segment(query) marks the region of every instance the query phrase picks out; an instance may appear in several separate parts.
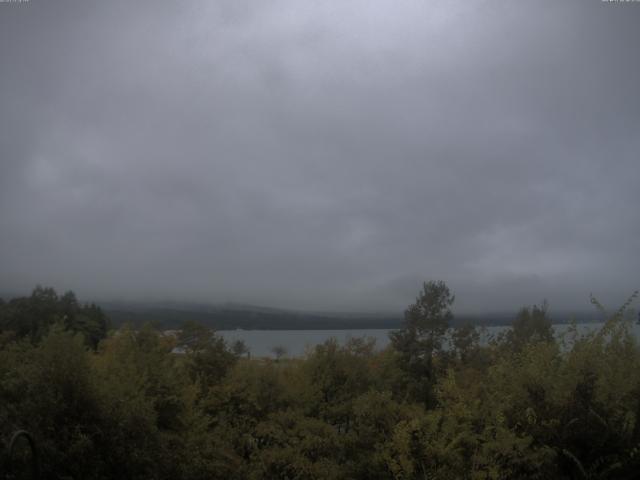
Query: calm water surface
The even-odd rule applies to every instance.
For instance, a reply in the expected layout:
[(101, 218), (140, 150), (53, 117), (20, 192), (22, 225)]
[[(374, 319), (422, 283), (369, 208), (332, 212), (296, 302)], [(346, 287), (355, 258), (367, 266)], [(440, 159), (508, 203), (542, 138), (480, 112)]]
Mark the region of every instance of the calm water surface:
[[(229, 343), (238, 340), (243, 340), (250, 350), (252, 356), (265, 357), (274, 357), (272, 349), (277, 346), (285, 347), (288, 356), (302, 356), (309, 349), (333, 337), (343, 344), (350, 338), (370, 337), (375, 339), (377, 348), (381, 349), (389, 345), (389, 329), (358, 329), (354, 330), (223, 330), (217, 332)], [(510, 327), (498, 326), (495, 327), (486, 327), (482, 337), (484, 341)], [(578, 329), (582, 334), (600, 328), (601, 324), (590, 323), (592, 324), (578, 324)], [(559, 337), (571, 327), (567, 324), (554, 325), (555, 334)], [(633, 331), (636, 337), (640, 339), (640, 325), (633, 325)]]

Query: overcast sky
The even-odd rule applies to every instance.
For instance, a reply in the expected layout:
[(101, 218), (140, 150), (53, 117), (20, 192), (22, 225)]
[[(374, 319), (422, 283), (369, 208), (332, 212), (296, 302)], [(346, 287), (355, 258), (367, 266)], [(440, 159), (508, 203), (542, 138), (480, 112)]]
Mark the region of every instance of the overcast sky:
[(0, 5), (0, 292), (26, 293), (37, 283), (76, 291), (81, 299), (158, 299), (243, 302), (300, 309), (396, 311), (414, 300), (423, 280), (444, 279), (456, 294), (458, 311), (506, 310), (548, 299), (553, 309), (588, 308), (589, 291), (615, 306), (640, 285), (640, 3), (604, 3), (599, 0), (551, 1), (373, 1), (234, 0), (222, 1), (32, 1)]

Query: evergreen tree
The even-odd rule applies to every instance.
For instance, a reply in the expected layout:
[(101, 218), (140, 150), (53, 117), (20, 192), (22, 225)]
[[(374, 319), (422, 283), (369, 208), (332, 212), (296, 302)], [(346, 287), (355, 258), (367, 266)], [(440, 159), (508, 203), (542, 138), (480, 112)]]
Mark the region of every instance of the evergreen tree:
[(431, 394), (431, 389), (435, 380), (435, 373), (433, 357), (442, 351), (442, 344), (447, 330), (453, 317), (451, 307), (455, 298), (443, 281), (424, 282), (423, 287), (414, 304), (410, 305), (405, 312), (403, 328), (391, 333), (390, 337), (394, 348), (399, 355), (400, 368), (407, 374), (407, 389), (411, 397), (428, 404), (432, 401)]

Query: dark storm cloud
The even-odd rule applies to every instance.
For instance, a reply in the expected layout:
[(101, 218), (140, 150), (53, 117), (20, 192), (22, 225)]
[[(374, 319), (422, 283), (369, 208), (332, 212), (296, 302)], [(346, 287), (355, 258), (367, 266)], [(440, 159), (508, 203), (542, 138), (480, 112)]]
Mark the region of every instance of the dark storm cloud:
[(38, 282), (76, 290), (81, 296), (245, 301), (302, 308), (399, 309), (412, 300), (423, 279), (443, 278), (457, 291), (460, 309), (506, 309), (548, 298), (558, 309), (586, 305), (590, 290), (616, 302), (638, 285), (640, 230), (640, 158), (640, 69), (638, 53), (640, 6), (597, 2), (310, 2), (38, 2), (0, 5), (0, 134), (2, 158), (0, 168), (0, 291), (26, 290)]

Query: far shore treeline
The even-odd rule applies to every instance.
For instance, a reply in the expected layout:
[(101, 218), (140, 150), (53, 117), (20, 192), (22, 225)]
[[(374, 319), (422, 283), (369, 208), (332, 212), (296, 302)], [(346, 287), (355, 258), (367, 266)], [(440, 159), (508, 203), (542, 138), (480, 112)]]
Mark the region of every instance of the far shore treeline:
[[(262, 308), (248, 305), (230, 306), (202, 306), (189, 304), (175, 305), (122, 303), (108, 302), (101, 307), (114, 327), (128, 324), (139, 326), (149, 323), (157, 328), (172, 329), (179, 328), (186, 321), (193, 321), (217, 330), (346, 330), (369, 329), (400, 329), (404, 320), (402, 314), (331, 313), (314, 313)], [(479, 326), (510, 326), (514, 320), (514, 313), (501, 312), (494, 313), (457, 315), (452, 319), (451, 326), (462, 326), (470, 323)], [(553, 323), (571, 323), (575, 318), (581, 323), (593, 323), (601, 320), (596, 312), (589, 311), (571, 312), (554, 312)]]
[(117, 324), (98, 305), (81, 303), (71, 291), (59, 296), (53, 289), (37, 287), (30, 296), (0, 301), (0, 477), (20, 477), (4, 448), (15, 430), (26, 429), (35, 439), (42, 478), (63, 479), (417, 479), (635, 479), (640, 468), (640, 346), (631, 332), (637, 291), (618, 309), (610, 313), (593, 297), (591, 303), (603, 322), (600, 329), (582, 334), (576, 326), (558, 339), (547, 303), (524, 307), (512, 317), (511, 327), (484, 345), (475, 324), (456, 322), (452, 312), (455, 297), (443, 281), (425, 282), (383, 350), (376, 349), (372, 339), (355, 338), (342, 345), (331, 339), (298, 358), (251, 358), (242, 344), (228, 345), (211, 327), (188, 319), (173, 336), (161, 330), (167, 324)]
[[(188, 302), (99, 301), (93, 304), (99, 306), (112, 328), (117, 328), (126, 324), (137, 327), (149, 324), (158, 329), (178, 329), (186, 322), (195, 322), (216, 330), (347, 330), (370, 329), (400, 329), (404, 321), (402, 313), (312, 312), (272, 308), (243, 304), (211, 304)], [(470, 314), (457, 314), (451, 321), (452, 327), (470, 324), (478, 326), (509, 326), (514, 322), (515, 313), (505, 311)], [(601, 321), (600, 314), (592, 309), (583, 309), (579, 311), (555, 311), (551, 320), (555, 324), (567, 324), (575, 320), (581, 323), (595, 323)], [(13, 302), (28, 302), (30, 296), (14, 297)], [(38, 287), (35, 291), (55, 291)], [(75, 299), (73, 292), (66, 293)]]

